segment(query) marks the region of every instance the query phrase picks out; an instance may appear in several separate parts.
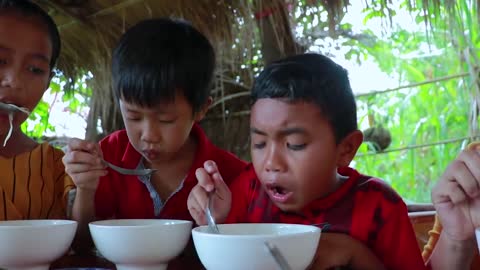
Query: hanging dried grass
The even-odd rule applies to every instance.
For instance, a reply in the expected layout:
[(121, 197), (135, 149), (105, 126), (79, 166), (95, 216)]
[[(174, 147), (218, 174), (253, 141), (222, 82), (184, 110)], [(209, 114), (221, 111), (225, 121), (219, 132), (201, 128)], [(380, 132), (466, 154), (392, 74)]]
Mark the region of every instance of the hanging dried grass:
[[(107, 0), (71, 1), (70, 5), (65, 5), (66, 1), (54, 0), (34, 0), (47, 10), (55, 19), (60, 28), (62, 39), (62, 53), (57, 67), (69, 78), (73, 86), (74, 79), (88, 71), (93, 72), (94, 78), (90, 83), (93, 93), (87, 130), (87, 138), (98, 139), (96, 127), (99, 120), (106, 135), (122, 126), (122, 122), (111, 90), (110, 67), (111, 51), (122, 33), (131, 26), (144, 19), (163, 16), (184, 18), (189, 21), (209, 38), (216, 49), (218, 62), (212, 94), (217, 106), (211, 107), (211, 113), (215, 116), (205, 123), (208, 135), (217, 134), (219, 129), (228, 132), (222, 138), (212, 139), (217, 142), (221, 141), (220, 145), (234, 151), (230, 146), (240, 144), (242, 149), (248, 149), (245, 136), (240, 138), (238, 130), (248, 130), (248, 115), (241, 118), (231, 116), (249, 109), (247, 93), (253, 81), (254, 73), (252, 69), (241, 67), (246, 61), (252, 59), (260, 49), (258, 45), (261, 34), (262, 24), (269, 23), (281, 56), (294, 50), (295, 40), (291, 31), (293, 21), (291, 6), (298, 6), (300, 2), (308, 6), (323, 6), (329, 13), (329, 26), (332, 36), (336, 26), (347, 11), (349, 0), (238, 0), (234, 1), (220, 0), (180, 0), (170, 1), (148, 0)], [(455, 12), (456, 0), (426, 0), (418, 1), (412, 0), (407, 3), (412, 7), (420, 3), (425, 11), (427, 23), (443, 5), (448, 11)], [(272, 8), (277, 10), (264, 19), (256, 20), (254, 13)], [(392, 0), (382, 0), (381, 4), (387, 17), (391, 15), (388, 9)], [(367, 5), (379, 2), (375, 0), (363, 0)], [(242, 143), (234, 142), (238, 139)]]

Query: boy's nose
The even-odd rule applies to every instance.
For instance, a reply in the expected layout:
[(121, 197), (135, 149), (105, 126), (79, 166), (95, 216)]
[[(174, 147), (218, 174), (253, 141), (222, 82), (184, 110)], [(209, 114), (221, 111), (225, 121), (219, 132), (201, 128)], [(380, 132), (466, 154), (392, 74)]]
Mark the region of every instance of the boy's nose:
[(156, 128), (155, 124), (151, 123), (146, 123), (143, 128), (142, 135), (142, 140), (148, 143), (153, 143), (151, 144), (157, 143), (160, 141), (161, 137), (160, 133), (157, 129), (159, 128)]
[(281, 151), (274, 146), (271, 146), (267, 151), (265, 163), (265, 168), (267, 172), (279, 172), (283, 171), (285, 166), (281, 155)]
[(10, 88), (18, 88), (20, 84), (20, 79), (19, 72), (12, 68), (10, 69), (4, 70), (0, 72), (0, 85), (1, 87)]

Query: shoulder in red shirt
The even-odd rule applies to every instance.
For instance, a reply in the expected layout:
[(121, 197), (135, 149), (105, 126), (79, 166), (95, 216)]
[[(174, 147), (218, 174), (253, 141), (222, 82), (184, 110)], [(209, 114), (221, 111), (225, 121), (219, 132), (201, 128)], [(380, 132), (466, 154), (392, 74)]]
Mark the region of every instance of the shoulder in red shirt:
[(345, 168), (339, 169), (339, 174), (349, 177), (338, 190), (324, 198), (320, 198), (310, 203), (299, 213), (289, 213), (281, 211), (268, 197), (256, 175), (251, 163), (242, 174), (231, 184), (232, 198), (232, 208), (226, 223), (242, 222), (249, 223), (283, 223), (308, 224), (321, 227), (323, 232), (330, 232), (345, 233), (362, 242), (370, 248), (384, 264), (387, 269), (426, 269), (408, 215), (406, 205), (398, 194), (382, 180), (360, 174), (352, 168)]
[[(135, 176), (127, 176), (119, 174), (115, 171), (109, 170), (108, 175), (100, 178), (99, 184), (95, 196), (95, 205), (96, 217), (99, 219), (118, 218), (117, 219), (125, 218), (129, 219), (136, 218), (156, 218), (154, 211), (153, 202), (145, 185)], [(197, 138), (198, 144), (196, 156), (189, 172), (183, 183), (183, 186), (165, 202), (158, 218), (193, 220), (188, 212), (186, 201), (191, 190), (196, 184), (195, 170), (203, 165), (206, 160), (213, 160), (217, 163), (219, 170), (227, 184), (237, 177), (240, 172), (244, 170), (245, 162), (228, 152), (217, 147), (211, 143), (199, 125), (195, 124), (192, 129), (191, 134)], [(136, 168), (141, 159), (141, 154), (137, 152), (129, 142), (127, 135), (125, 130), (120, 130), (109, 135), (100, 142), (101, 148), (105, 159), (116, 165), (127, 168)]]

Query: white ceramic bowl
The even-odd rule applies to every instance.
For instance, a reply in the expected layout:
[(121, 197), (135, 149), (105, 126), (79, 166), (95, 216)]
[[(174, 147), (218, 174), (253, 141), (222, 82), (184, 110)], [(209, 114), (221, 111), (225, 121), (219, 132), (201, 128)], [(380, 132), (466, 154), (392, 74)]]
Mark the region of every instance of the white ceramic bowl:
[(274, 270), (279, 269), (274, 260), (266, 248), (264, 243), (267, 241), (275, 245), (282, 253), (293, 270), (304, 270), (309, 266), (313, 259), (319, 242), (321, 231), (318, 227), (306, 225), (286, 224), (250, 224), (226, 224), (218, 225), (221, 234), (210, 234), (207, 226), (201, 226), (193, 229), (192, 234), (195, 247), (202, 264), (209, 270), (243, 270), (247, 269), (252, 270)]
[(69, 249), (74, 237), (76, 231), (77, 225), (76, 221), (64, 220), (20, 220), (16, 221), (0, 221), (0, 268), (12, 270), (47, 270), (52, 262), (64, 255)]
[(122, 220), (108, 220), (93, 222), (89, 224), (91, 234), (96, 247), (101, 254), (107, 259), (116, 265), (117, 270), (157, 270), (166, 269), (169, 261), (177, 256), (183, 251), (187, 244), (191, 234), (192, 222), (183, 220), (151, 219), (126, 219)]

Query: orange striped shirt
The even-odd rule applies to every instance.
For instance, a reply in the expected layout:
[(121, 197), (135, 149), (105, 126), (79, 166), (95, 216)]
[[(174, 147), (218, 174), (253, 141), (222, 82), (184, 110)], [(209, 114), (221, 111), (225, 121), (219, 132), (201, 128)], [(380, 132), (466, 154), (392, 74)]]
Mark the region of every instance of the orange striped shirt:
[(65, 219), (67, 211), (67, 195), (70, 190), (75, 187), (73, 183), (65, 172), (64, 166), (61, 160), (64, 154), (62, 151), (51, 146), (47, 142), (39, 145), (30, 152), (26, 152), (10, 158), (5, 158), (0, 156), (0, 220), (37, 219)]

